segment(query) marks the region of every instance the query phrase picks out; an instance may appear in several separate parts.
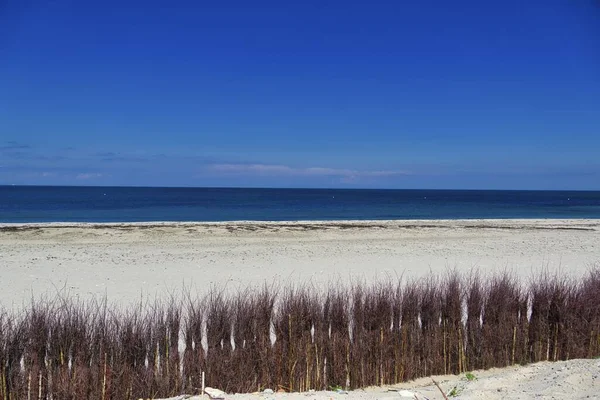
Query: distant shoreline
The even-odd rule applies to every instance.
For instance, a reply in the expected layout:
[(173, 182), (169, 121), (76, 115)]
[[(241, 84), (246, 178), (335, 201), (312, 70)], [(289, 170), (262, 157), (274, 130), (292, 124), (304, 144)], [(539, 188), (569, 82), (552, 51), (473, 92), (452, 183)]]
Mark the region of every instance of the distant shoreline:
[(273, 221), (251, 220), (223, 221), (159, 221), (137, 222), (32, 222), (22, 223), (0, 222), (0, 230), (7, 231), (14, 229), (21, 230), (40, 228), (133, 228), (137, 227), (147, 229), (158, 227), (171, 227), (175, 228), (186, 227), (225, 227), (229, 226), (250, 227), (311, 228), (393, 228), (436, 228), (440, 227), (510, 229), (534, 228), (547, 229), (582, 229), (588, 225), (590, 231), (595, 227), (600, 228), (600, 218), (560, 218), (554, 219), (550, 218), (490, 219), (474, 219), (401, 219), (379, 220), (305, 220)]

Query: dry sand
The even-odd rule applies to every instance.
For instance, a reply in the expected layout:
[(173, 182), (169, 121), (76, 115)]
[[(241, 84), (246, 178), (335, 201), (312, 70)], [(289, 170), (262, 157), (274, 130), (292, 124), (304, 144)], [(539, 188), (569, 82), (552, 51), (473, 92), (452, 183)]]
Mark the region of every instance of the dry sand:
[[(32, 295), (61, 293), (84, 298), (106, 294), (110, 300), (126, 303), (140, 298), (177, 292), (185, 285), (202, 291), (213, 285), (235, 288), (275, 281), (282, 283), (312, 282), (316, 285), (358, 279), (373, 280), (399, 276), (417, 278), (430, 272), (442, 273), (451, 266), (467, 274), (475, 266), (483, 275), (507, 269), (524, 278), (537, 274), (544, 268), (578, 277), (600, 261), (600, 220), (470, 220), (466, 221), (398, 221), (261, 223), (249, 222), (208, 224), (193, 223), (111, 224), (56, 224), (0, 225), (0, 267), (3, 290), (0, 294), (0, 305), (10, 308), (28, 303)], [(565, 363), (547, 363), (474, 373), (478, 379), (472, 382), (456, 376), (438, 377), (446, 392), (458, 386), (460, 399), (569, 399), (600, 398), (600, 360), (573, 360)], [(299, 394), (235, 395), (241, 399), (401, 399), (400, 394), (382, 387), (343, 394), (324, 392)], [(396, 386), (418, 393), (418, 398), (442, 399), (429, 378)]]
[(368, 280), (393, 278), (402, 275), (406, 278), (416, 278), (430, 272), (441, 273), (453, 266), (465, 272), (477, 267), (483, 274), (507, 269), (527, 278), (545, 268), (579, 276), (600, 260), (600, 220), (468, 220), (462, 221), (404, 221), (260, 223), (250, 222), (228, 223), (69, 224), (0, 225), (0, 269), (3, 282), (10, 282), (0, 294), (0, 303), (6, 307), (19, 306), (31, 299), (32, 294), (54, 294), (58, 291), (74, 296), (86, 297), (106, 294), (112, 301), (134, 301), (141, 297), (179, 293), (185, 284), (201, 291), (212, 285), (236, 288), (276, 281), (282, 283), (312, 282), (316, 284), (364, 279)]

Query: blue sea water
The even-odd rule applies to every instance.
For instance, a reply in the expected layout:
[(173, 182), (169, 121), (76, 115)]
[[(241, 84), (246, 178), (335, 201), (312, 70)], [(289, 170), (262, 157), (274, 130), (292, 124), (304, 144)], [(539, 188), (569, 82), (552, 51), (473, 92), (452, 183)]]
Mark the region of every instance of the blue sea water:
[(257, 220), (264, 221), (422, 219), (537, 218), (600, 218), (600, 191), (483, 191), (461, 190), (376, 190), (280, 189), (174, 188), (106, 187), (50, 187), (0, 186), (0, 222), (22, 223), (29, 222), (116, 222)]

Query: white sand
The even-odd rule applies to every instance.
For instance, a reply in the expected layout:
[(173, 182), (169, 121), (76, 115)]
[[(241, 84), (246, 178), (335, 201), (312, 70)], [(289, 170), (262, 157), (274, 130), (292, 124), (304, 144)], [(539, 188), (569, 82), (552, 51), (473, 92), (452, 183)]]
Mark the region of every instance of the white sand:
[[(600, 220), (470, 220), (466, 221), (418, 221), (258, 223), (248, 222), (212, 224), (56, 224), (0, 225), (0, 268), (3, 290), (0, 294), (0, 306), (18, 307), (35, 295), (60, 293), (83, 297), (108, 294), (109, 299), (126, 303), (140, 298), (141, 294), (153, 296), (176, 292), (185, 284), (205, 291), (209, 284), (226, 285), (231, 289), (276, 280), (282, 283), (313, 282), (317, 284), (358, 279), (385, 279), (402, 275), (407, 278), (417, 278), (429, 272), (442, 273), (450, 266), (466, 272), (475, 267), (485, 274), (507, 269), (526, 279), (545, 268), (579, 277), (600, 260)], [(461, 390), (460, 399), (600, 399), (600, 360), (573, 360), (565, 363), (544, 363), (475, 373), (477, 380), (469, 383), (462, 377), (450, 376), (437, 378), (446, 392), (456, 386)], [(328, 392), (264, 395), (235, 395), (242, 400), (265, 399), (401, 399), (399, 393), (382, 388), (372, 388), (344, 395)], [(443, 399), (428, 378), (396, 387), (417, 392), (418, 398)]]
[(59, 291), (82, 297), (106, 294), (113, 301), (133, 301), (142, 295), (155, 296), (180, 291), (183, 285), (194, 287), (201, 291), (211, 284), (233, 288), (266, 282), (315, 282), (385, 279), (402, 275), (406, 278), (417, 278), (429, 272), (442, 273), (451, 266), (466, 272), (475, 267), (485, 273), (508, 269), (526, 278), (547, 267), (552, 271), (560, 270), (577, 276), (586, 272), (592, 264), (600, 262), (600, 220), (466, 220), (462, 221), (399, 221), (259, 223), (249, 222), (206, 224), (201, 223), (103, 224), (54, 224), (0, 225), (0, 262), (1, 280), (9, 283), (0, 294), (0, 303), (6, 307), (19, 306), (42, 293), (52, 295)]
[(54, 224), (0, 225), (0, 269), (3, 282), (10, 282), (0, 294), (0, 303), (7, 307), (20, 305), (34, 294), (65, 292), (75, 296), (106, 295), (113, 301), (129, 301), (139, 299), (141, 295), (155, 296), (180, 291), (184, 284), (204, 291), (209, 284), (228, 285), (232, 288), (267, 282), (315, 282), (385, 279), (402, 275), (406, 278), (418, 277), (429, 272), (442, 273), (450, 266), (466, 272), (475, 267), (484, 273), (508, 269), (528, 278), (545, 267), (579, 276), (600, 260), (600, 220), (471, 220), (466, 221), (398, 221), (257, 223), (251, 222), (204, 224), (199, 223), (121, 224)]

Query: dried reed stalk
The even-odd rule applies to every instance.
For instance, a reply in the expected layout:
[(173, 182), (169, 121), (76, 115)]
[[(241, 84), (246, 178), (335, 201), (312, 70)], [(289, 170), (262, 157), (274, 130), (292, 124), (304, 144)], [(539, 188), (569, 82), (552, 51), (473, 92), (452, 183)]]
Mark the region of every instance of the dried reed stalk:
[(185, 304), (174, 298), (123, 310), (104, 301), (85, 303), (66, 298), (36, 300), (20, 314), (0, 310), (0, 400), (25, 399), (127, 399), (165, 397), (201, 391), (203, 373), (208, 385), (232, 392), (249, 392), (266, 388), (302, 391), (335, 387), (357, 388), (374, 385), (386, 385), (425, 376), (539, 361), (600, 356), (600, 268), (595, 268), (579, 281), (544, 274), (534, 277), (527, 288), (511, 274), (501, 273), (485, 279), (475, 274), (464, 277), (453, 271), (442, 277), (431, 276), (408, 283), (390, 281), (369, 285), (357, 282), (349, 289), (333, 285), (324, 293), (311, 286), (289, 287), (280, 291), (273, 287), (244, 291), (231, 295), (215, 289), (202, 298), (194, 298), (188, 291)]

